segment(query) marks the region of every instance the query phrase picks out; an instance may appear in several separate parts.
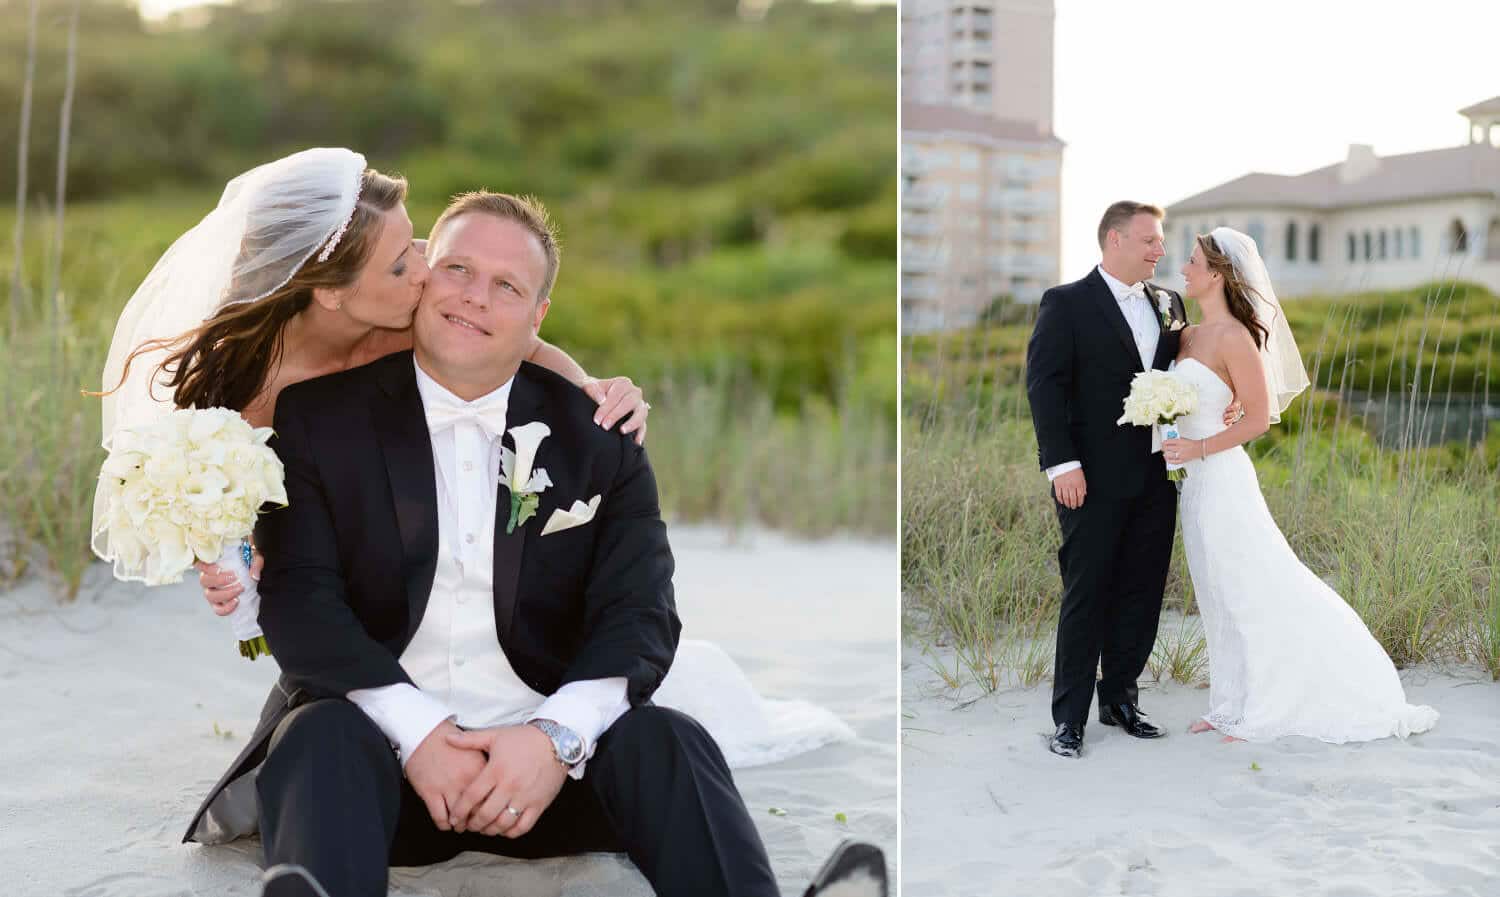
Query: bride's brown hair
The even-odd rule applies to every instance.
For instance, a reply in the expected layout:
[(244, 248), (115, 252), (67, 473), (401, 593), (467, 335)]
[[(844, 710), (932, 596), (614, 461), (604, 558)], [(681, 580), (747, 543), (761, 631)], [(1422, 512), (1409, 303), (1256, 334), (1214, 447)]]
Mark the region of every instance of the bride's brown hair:
[[(165, 384), (173, 389), (173, 401), (177, 408), (225, 407), (241, 412), (261, 391), (282, 355), (282, 338), (285, 324), (311, 304), (314, 288), (344, 288), (353, 283), (368, 260), (381, 233), (384, 213), (398, 207), (406, 197), (407, 181), (368, 168), (363, 173), (360, 194), (349, 225), (327, 261), (310, 258), (284, 285), (262, 299), (223, 307), (197, 327), (177, 337), (153, 340), (136, 347), (127, 359), (121, 377), (122, 385), (133, 361), (142, 353), (165, 349), (171, 352), (158, 369), (168, 374)], [(241, 256), (253, 255), (259, 247), (242, 243)]]
[(1204, 254), (1205, 261), (1210, 270), (1220, 274), (1224, 280), (1224, 291), (1229, 311), (1251, 334), (1258, 348), (1263, 348), (1269, 337), (1269, 330), (1257, 317), (1253, 300), (1261, 298), (1257, 292), (1240, 278), (1228, 256), (1220, 250), (1211, 235), (1201, 234), (1196, 237), (1197, 244)]

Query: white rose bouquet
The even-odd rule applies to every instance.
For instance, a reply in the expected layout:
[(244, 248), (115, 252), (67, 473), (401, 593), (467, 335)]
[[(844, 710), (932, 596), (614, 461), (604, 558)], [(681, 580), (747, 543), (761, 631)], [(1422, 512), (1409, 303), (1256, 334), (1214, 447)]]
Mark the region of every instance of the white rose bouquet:
[(252, 428), (238, 413), (222, 408), (176, 410), (142, 427), (118, 431), (100, 473), (101, 531), (107, 529), (107, 556), (115, 559), (115, 576), (154, 585), (179, 582), (197, 559), (235, 571), (244, 589), (230, 621), (240, 641), (241, 655), (250, 659), (270, 653), (258, 623), (258, 593), (248, 574), (249, 537), (261, 506), (267, 502), (284, 507), (287, 502), (282, 464), (268, 444), (271, 428)]
[[(1174, 424), (1177, 418), (1197, 410), (1197, 389), (1169, 372), (1152, 370), (1135, 375), (1130, 392), (1124, 403), (1124, 413), (1116, 422), (1120, 425), (1151, 426), (1159, 428), (1163, 439), (1178, 438), (1179, 434)], [(1186, 477), (1182, 465), (1168, 462), (1167, 466), (1169, 479), (1178, 481)]]

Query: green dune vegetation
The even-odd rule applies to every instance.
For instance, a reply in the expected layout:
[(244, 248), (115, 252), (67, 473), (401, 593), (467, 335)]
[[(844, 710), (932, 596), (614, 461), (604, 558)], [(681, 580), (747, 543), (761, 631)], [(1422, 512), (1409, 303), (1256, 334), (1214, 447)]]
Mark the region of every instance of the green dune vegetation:
[[(543, 333), (598, 375), (627, 374), (643, 385), (654, 406), (648, 444), (671, 518), (766, 524), (813, 536), (848, 530), (892, 538), (896, 512), (896, 14), (894, 8), (786, 1), (747, 17), (736, 2), (395, 2), (391, 0), (235, 3), (145, 24), (130, 4), (90, 0), (80, 5), (64, 205), (55, 188), (69, 31), (66, 4), (44, 4), (37, 32), (20, 272), (14, 254), (16, 205), (0, 207), (0, 322), (6, 363), (0, 395), (0, 587), (33, 569), (56, 578), (61, 594), (74, 595), (86, 564), (92, 484), (100, 463), (98, 405), (79, 390), (97, 387), (103, 354), (119, 310), (161, 251), (214, 204), (225, 180), (250, 166), (311, 145), (344, 145), (363, 151), (375, 167), (410, 179), (409, 210), (421, 234), (454, 192), (479, 188), (535, 194), (549, 206), (562, 231), (565, 261)], [(0, 89), (0, 197), (16, 196), (30, 0), (0, 1)]]
[[(1443, 283), (1397, 292), (1309, 297), (1287, 302), (1287, 313), (1314, 384), (1272, 431), (1248, 446), (1272, 512), (1298, 555), (1356, 609), (1399, 667), (1420, 663), (1476, 665), (1500, 679), (1500, 420), (1485, 421), (1480, 409), (1500, 403), (1500, 298), (1475, 284)], [(1031, 685), (1051, 675), (1052, 647), (1061, 588), (1055, 559), (1060, 537), (1045, 478), (1037, 468), (1035, 439), (1024, 389), (1025, 351), (1035, 309), (999, 302), (982, 328), (907, 338), (903, 344), (902, 575), (908, 637), (930, 649), (926, 659), (954, 686)], [(1176, 546), (1165, 605), (1179, 623), (1164, 624), (1150, 668), (1158, 678), (1197, 683), (1207, 675), (1207, 658), (1181, 545)]]

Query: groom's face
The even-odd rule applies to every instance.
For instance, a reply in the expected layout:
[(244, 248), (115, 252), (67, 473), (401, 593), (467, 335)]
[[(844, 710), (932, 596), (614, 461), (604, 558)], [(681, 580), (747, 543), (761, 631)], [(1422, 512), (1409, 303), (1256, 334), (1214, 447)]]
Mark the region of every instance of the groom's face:
[(1154, 276), (1157, 262), (1165, 255), (1164, 233), (1161, 221), (1152, 214), (1140, 213), (1132, 217), (1124, 229), (1110, 232), (1106, 249), (1112, 256), (1110, 270), (1119, 269), (1122, 273), (1124, 282), (1131, 283), (1148, 280)]
[(469, 212), (447, 222), (429, 248), (431, 268), (428, 284), (414, 319), (414, 338), (419, 354), (445, 370), (471, 379), (508, 378), (527, 354), (550, 302), (539, 294), (545, 283), (547, 260), (538, 238), (520, 223), (483, 212)]

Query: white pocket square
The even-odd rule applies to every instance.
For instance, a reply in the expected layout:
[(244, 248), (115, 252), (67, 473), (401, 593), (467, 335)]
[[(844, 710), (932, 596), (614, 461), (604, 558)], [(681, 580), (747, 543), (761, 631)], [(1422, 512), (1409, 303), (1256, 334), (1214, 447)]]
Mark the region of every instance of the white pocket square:
[(541, 534), (543, 536), (585, 524), (592, 520), (600, 504), (602, 495), (596, 495), (586, 504), (581, 501), (575, 500), (571, 508), (566, 510), (560, 508), (555, 510), (544, 527)]

